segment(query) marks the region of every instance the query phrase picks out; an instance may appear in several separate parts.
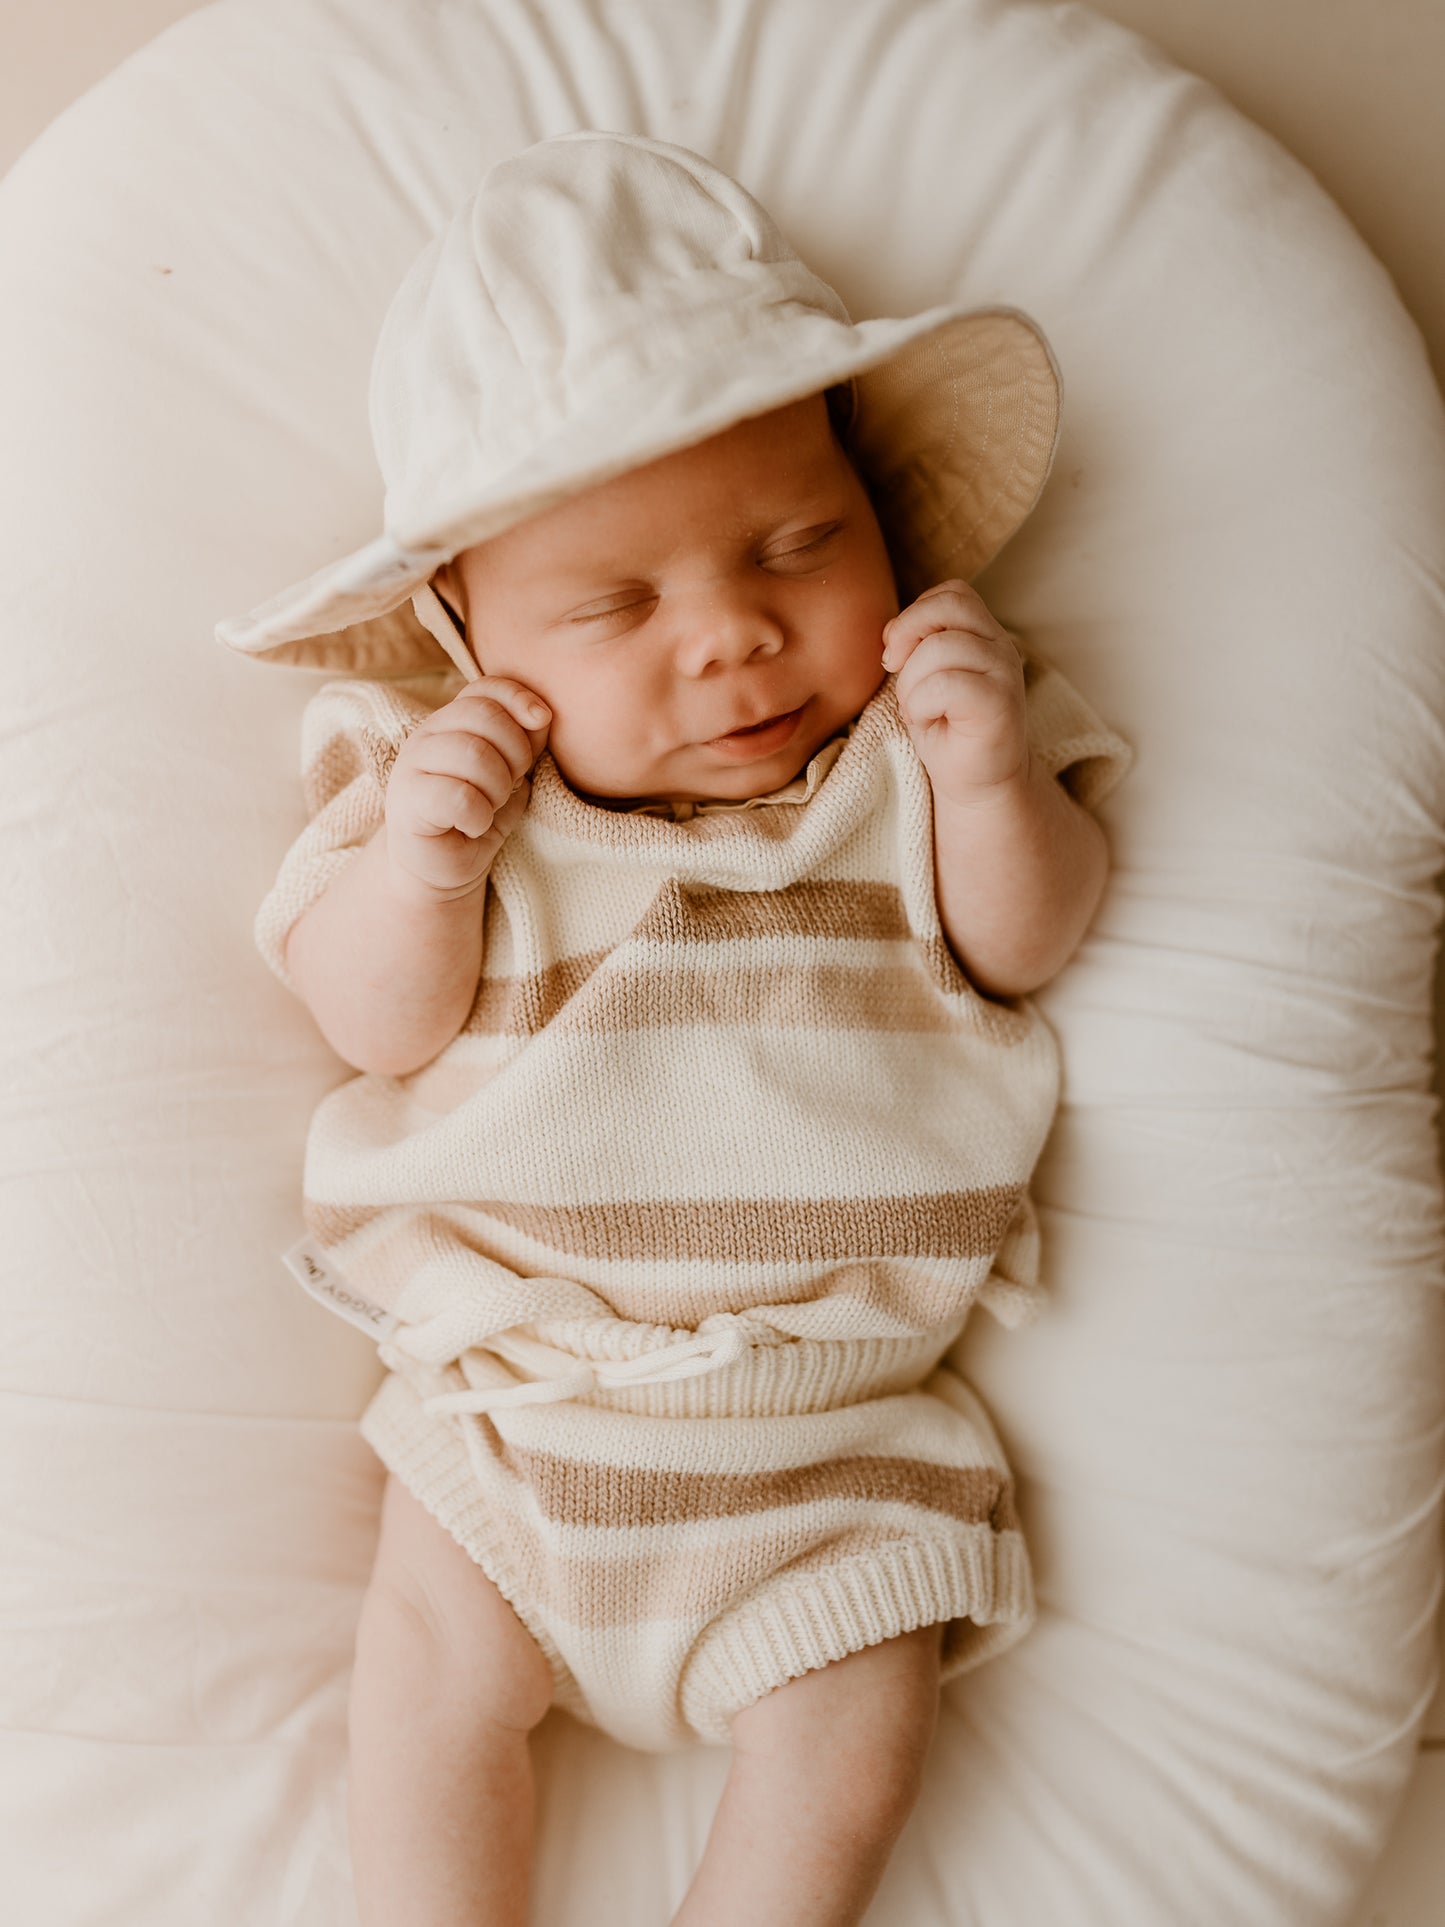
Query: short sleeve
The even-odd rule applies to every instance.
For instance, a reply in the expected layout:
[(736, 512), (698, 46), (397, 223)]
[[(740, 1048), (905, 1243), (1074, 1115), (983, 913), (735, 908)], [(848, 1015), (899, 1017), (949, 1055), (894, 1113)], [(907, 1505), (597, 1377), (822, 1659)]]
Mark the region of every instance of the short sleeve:
[(275, 882), (257, 910), (252, 934), (262, 957), (284, 986), (299, 995), (285, 963), (285, 946), (292, 926), (361, 851), (384, 821), (386, 784), (397, 753), (411, 731), (460, 688), (460, 675), (450, 670), (383, 682), (358, 679), (325, 683), (309, 701), (302, 717), (300, 775), (308, 825), (284, 856)]
[(1027, 732), (1031, 752), (1082, 806), (1092, 809), (1114, 790), (1133, 764), (1133, 750), (1096, 713), (1061, 672), (1016, 638), (1023, 658), (1027, 708)]

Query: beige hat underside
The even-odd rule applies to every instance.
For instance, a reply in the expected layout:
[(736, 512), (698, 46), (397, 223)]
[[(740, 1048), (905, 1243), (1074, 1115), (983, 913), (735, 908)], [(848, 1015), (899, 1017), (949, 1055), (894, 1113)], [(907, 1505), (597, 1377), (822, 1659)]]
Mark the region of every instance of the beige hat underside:
[[(970, 580), (989, 563), (1031, 512), (1048, 477), (1057, 443), (1061, 381), (1046, 342), (1029, 320), (1013, 311), (998, 310), (962, 318), (905, 349), (885, 365), (857, 378), (857, 414), (847, 433), (850, 445), (873, 490), (875, 504), (905, 602), (950, 576)], [(1000, 446), (1008, 452), (1001, 467), (994, 458)]]

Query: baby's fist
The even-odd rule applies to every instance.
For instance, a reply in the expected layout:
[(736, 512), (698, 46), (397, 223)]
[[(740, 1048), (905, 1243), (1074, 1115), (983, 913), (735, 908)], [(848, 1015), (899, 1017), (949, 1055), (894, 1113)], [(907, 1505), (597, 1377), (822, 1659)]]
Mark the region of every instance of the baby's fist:
[(952, 802), (971, 806), (1001, 793), (1001, 787), (1028, 776), (1028, 755), (1023, 665), (1015, 645), (974, 590), (962, 580), (949, 580), (928, 589), (883, 628), (883, 666), (897, 675), (896, 691), (902, 717), (936, 792)]
[(542, 700), (518, 681), (485, 676), (470, 683), (411, 732), (399, 750), (387, 784), (385, 831), (390, 862), (410, 887), (446, 901), (471, 894), (482, 886), (498, 847), (524, 812), (530, 792), (528, 773), (546, 741), (552, 715)]

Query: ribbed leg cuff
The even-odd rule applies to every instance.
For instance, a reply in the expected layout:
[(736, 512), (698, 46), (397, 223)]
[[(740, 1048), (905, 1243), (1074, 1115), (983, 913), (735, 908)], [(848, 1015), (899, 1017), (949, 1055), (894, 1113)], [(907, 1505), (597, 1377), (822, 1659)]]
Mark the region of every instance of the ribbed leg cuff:
[(1023, 1534), (981, 1525), (945, 1539), (912, 1541), (777, 1583), (709, 1628), (699, 1643), (680, 1683), (683, 1716), (705, 1741), (725, 1741), (735, 1713), (791, 1679), (891, 1637), (941, 1621), (950, 1621), (943, 1645), (941, 1679), (946, 1680), (1005, 1650), (1024, 1636), (1036, 1617), (1031, 1567)]

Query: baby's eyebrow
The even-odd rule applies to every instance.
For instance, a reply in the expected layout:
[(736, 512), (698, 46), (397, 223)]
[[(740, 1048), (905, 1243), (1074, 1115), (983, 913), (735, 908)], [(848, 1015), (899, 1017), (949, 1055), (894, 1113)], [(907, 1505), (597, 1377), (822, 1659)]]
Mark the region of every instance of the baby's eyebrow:
[(554, 581), (610, 582), (625, 583), (636, 578), (618, 571), (609, 556), (603, 555), (597, 558), (568, 556), (547, 566), (547, 576)]
[(642, 587), (650, 581), (652, 572), (645, 567), (620, 568), (603, 563), (595, 568), (563, 566), (548, 573), (548, 585), (566, 596), (587, 595), (591, 597), (603, 597)]

